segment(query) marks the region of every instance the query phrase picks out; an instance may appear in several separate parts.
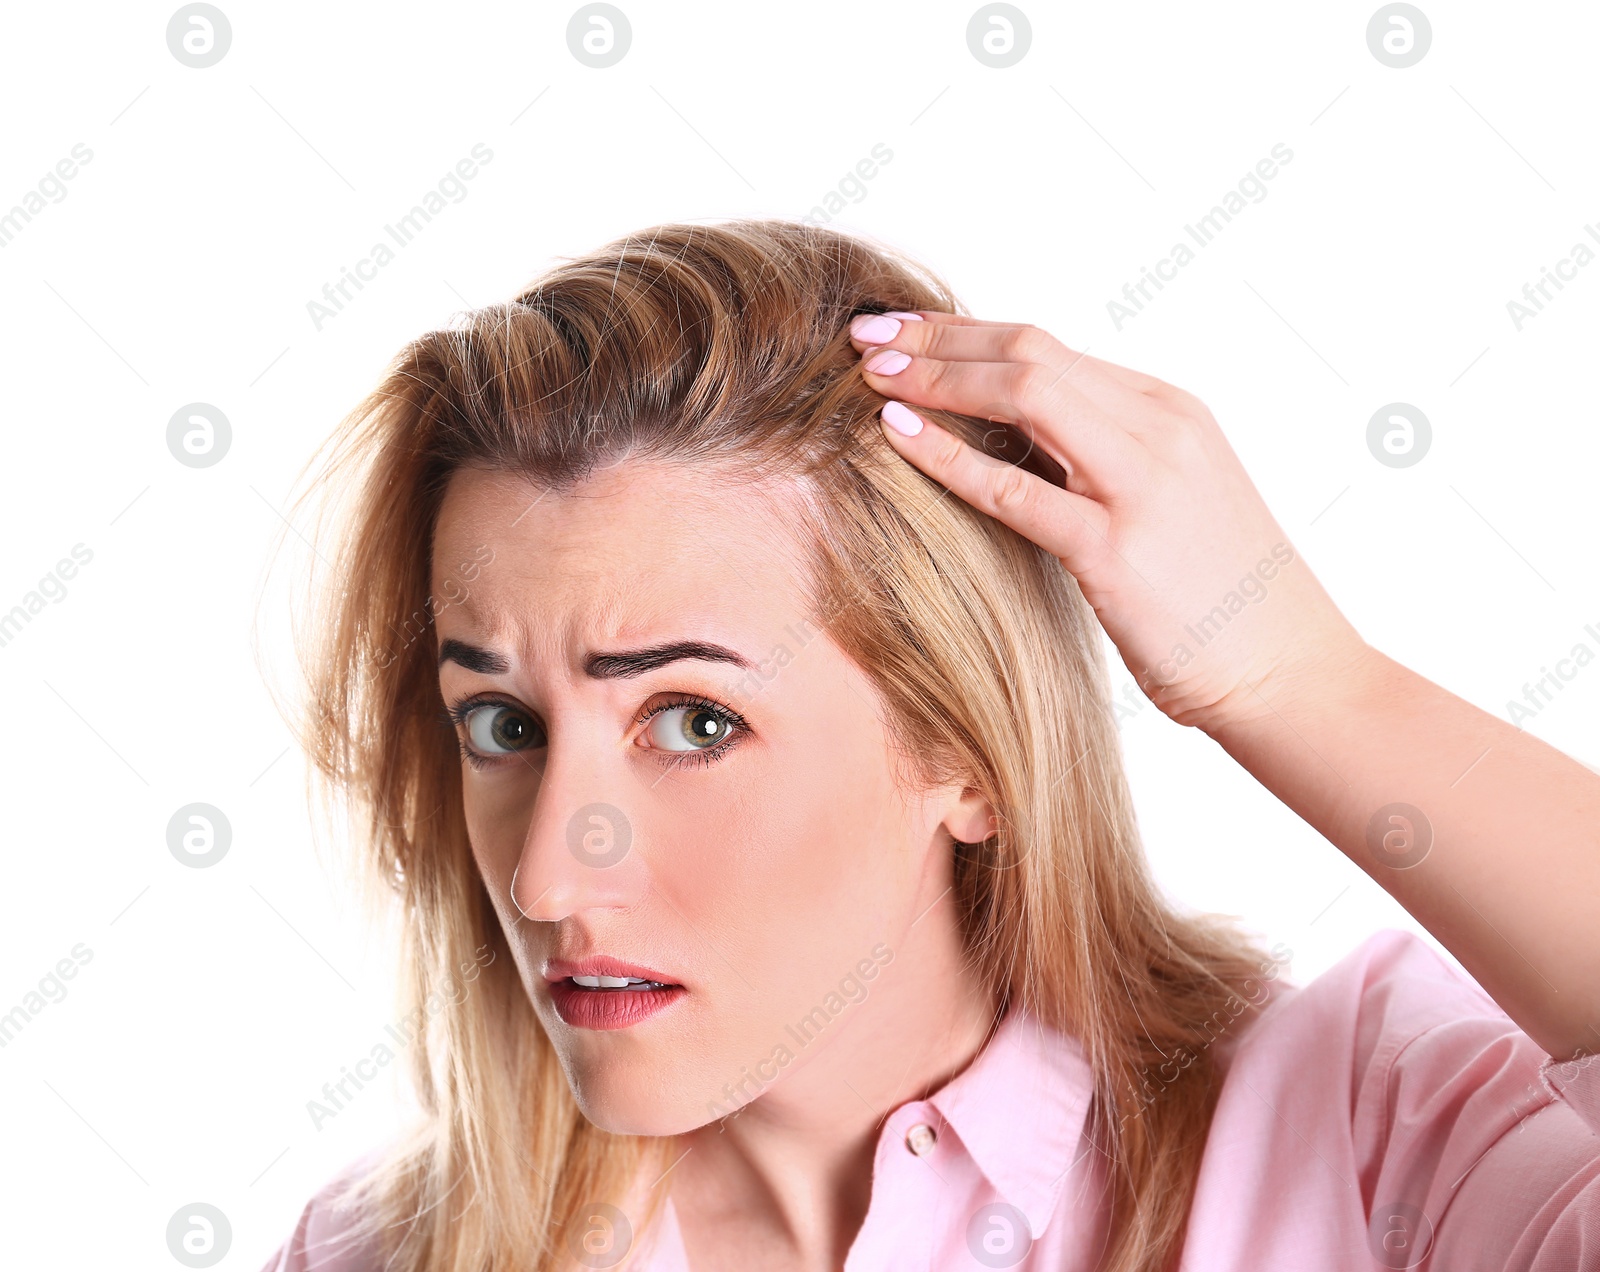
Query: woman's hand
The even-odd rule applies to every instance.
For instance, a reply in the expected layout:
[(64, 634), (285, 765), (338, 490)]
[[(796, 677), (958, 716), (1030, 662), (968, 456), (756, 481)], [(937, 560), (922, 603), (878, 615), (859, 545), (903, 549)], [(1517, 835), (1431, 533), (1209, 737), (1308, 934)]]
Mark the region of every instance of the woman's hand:
[[(1290, 546), (1210, 414), (1196, 398), (1153, 377), (1073, 352), (1038, 329), (929, 313), (857, 319), (851, 330), (870, 386), (891, 399), (882, 414), (899, 453), (961, 497), (1056, 554), (1073, 575), (1142, 687), (1175, 721), (1200, 726), (1264, 785), (1384, 887), (1453, 954), (1514, 1020), (1554, 1057), (1593, 1052), (1600, 1046), (1600, 834), (1600, 776), (1525, 731), (1486, 713), (1364, 644)], [(901, 402), (1013, 423), (1067, 471), (1066, 490), (971, 447), (930, 423), (906, 437), (892, 426), (914, 416)]]
[[(892, 400), (883, 409), (886, 430), (898, 452), (960, 497), (1052, 552), (1073, 575), (1144, 692), (1172, 719), (1210, 731), (1273, 709), (1282, 694), (1312, 693), (1371, 652), (1290, 544), (1207, 408), (1195, 397), (1152, 376), (1075, 352), (1036, 327), (925, 312), (857, 317), (850, 328), (869, 386)], [(1066, 470), (1066, 490), (976, 449), (900, 404), (957, 412), (1014, 425)], [(907, 437), (897, 425), (920, 423), (921, 430)]]

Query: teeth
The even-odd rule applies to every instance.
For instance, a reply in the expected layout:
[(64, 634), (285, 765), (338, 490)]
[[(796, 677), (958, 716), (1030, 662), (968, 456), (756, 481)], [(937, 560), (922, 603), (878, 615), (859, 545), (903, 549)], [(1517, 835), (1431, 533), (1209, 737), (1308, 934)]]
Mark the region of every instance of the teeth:
[(570, 979), (580, 987), (595, 989), (599, 988), (616, 989), (626, 988), (631, 986), (648, 985), (656, 983), (640, 978), (605, 976), (607, 975), (575, 976)]

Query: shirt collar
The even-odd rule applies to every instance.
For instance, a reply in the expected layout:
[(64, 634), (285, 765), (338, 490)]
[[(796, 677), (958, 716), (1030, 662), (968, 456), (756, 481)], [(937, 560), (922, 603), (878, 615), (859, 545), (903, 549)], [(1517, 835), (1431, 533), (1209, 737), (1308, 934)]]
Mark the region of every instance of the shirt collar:
[(1080, 1153), (1086, 1118), (1093, 1093), (1093, 1072), (1077, 1040), (1017, 1008), (1009, 1009), (988, 1043), (968, 1067), (927, 1100), (953, 1128), (983, 1174), (1005, 1200), (1024, 1211), (1034, 1238), (1041, 1236)]

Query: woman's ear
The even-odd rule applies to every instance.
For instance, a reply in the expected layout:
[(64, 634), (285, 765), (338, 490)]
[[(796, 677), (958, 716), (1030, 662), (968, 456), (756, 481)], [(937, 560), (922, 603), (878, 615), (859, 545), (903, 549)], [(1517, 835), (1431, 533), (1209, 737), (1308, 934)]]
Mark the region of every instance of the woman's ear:
[(998, 820), (989, 802), (983, 794), (975, 788), (968, 787), (963, 789), (956, 803), (949, 808), (942, 823), (956, 841), (964, 843), (978, 843), (998, 832)]

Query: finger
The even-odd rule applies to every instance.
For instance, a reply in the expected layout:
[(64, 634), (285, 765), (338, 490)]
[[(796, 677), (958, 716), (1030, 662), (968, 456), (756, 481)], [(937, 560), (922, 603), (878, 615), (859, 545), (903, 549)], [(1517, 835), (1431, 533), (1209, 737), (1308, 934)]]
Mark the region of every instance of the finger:
[(1072, 349), (1039, 328), (1028, 324), (985, 321), (937, 311), (896, 311), (877, 315), (860, 315), (851, 321), (850, 340), (859, 353), (871, 347), (886, 346), (949, 360), (1001, 361), (1012, 358), (1057, 363), (1066, 368), (1066, 373), (1116, 382), (1140, 392), (1153, 393), (1172, 387), (1155, 377)]
[(1142, 392), (1159, 383), (1154, 377), (1109, 364), (1067, 346), (1042, 329), (1029, 325), (988, 324), (980, 325), (925, 323), (905, 323), (886, 344), (910, 354), (948, 361), (1032, 362), (1054, 369), (1060, 378), (1074, 377), (1108, 410), (1128, 409), (1132, 405), (1124, 395), (1128, 392)]
[(975, 362), (1033, 364), (1052, 370), (1049, 381), (1075, 379), (1089, 397), (1114, 417), (1136, 417), (1143, 414), (1139, 383), (1102, 371), (1098, 362), (1070, 349), (1038, 327), (998, 323), (966, 324), (897, 320), (894, 314), (860, 316), (852, 323), (852, 344), (871, 339), (882, 342), (860, 346), (871, 373), (893, 374), (905, 366), (907, 356), (941, 362)]
[(1108, 511), (1096, 500), (1053, 485), (1014, 465), (997, 462), (931, 421), (927, 421), (898, 401), (889, 401), (882, 410), (884, 433), (902, 456), (964, 500), (1058, 556), (1072, 574), (1084, 573), (1107, 549), (1106, 531), (1110, 520)]
[(951, 361), (914, 357), (894, 349), (872, 351), (863, 361), (863, 378), (878, 394), (907, 403), (1012, 424), (1074, 477), (1074, 487), (1109, 496), (1120, 489), (1119, 475), (1129, 471), (1143, 442), (1162, 427), (1154, 417), (1164, 409), (1149, 398), (1112, 381), (1091, 387), (1065, 378), (1039, 363)]
[(965, 332), (1001, 332), (1021, 329), (1021, 324), (980, 320), (937, 311), (891, 311), (880, 314), (861, 314), (852, 319), (849, 328), (851, 342), (857, 349), (890, 343), (904, 331), (906, 339), (913, 339), (920, 335), (928, 339), (935, 339), (940, 331), (946, 334)]
[(910, 316), (914, 320), (922, 320), (950, 325), (977, 326), (1013, 326), (1022, 325), (1008, 321), (983, 320), (970, 315), (960, 314), (947, 311), (927, 310), (917, 311), (890, 311), (889, 316), (902, 317)]
[[(868, 382), (880, 392), (968, 413), (993, 416), (993, 409), (978, 410), (972, 404), (961, 406), (918, 396), (916, 389), (889, 390), (873, 378), (899, 374), (906, 381), (905, 368), (929, 361), (922, 374), (936, 381), (946, 377), (944, 363), (970, 362), (1012, 363), (1043, 369), (1017, 373), (1034, 386), (1036, 398), (1046, 402), (1057, 385), (1076, 388), (1140, 440), (1152, 444), (1184, 416), (1193, 413), (1194, 399), (1152, 377), (1092, 358), (1066, 346), (1042, 329), (1028, 325), (895, 322), (888, 313), (855, 320), (857, 336), (888, 336), (887, 344), (868, 346), (862, 351)], [(1015, 416), (1028, 418), (1026, 402), (1013, 398)], [(979, 399), (992, 408), (994, 399)]]

